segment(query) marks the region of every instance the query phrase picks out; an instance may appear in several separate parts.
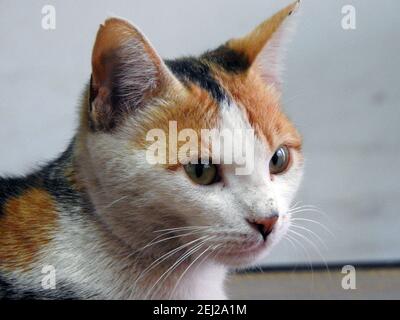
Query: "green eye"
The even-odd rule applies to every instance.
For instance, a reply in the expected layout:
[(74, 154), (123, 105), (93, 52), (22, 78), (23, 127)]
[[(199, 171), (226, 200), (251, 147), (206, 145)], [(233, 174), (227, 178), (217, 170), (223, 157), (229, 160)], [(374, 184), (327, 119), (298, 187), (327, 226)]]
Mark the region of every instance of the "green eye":
[(284, 172), (288, 167), (290, 158), (290, 154), (289, 149), (285, 146), (280, 146), (276, 151), (272, 157), (269, 164), (270, 173), (273, 174), (278, 174)]
[(209, 185), (213, 183), (217, 182), (220, 180), (219, 178), (217, 166), (212, 164), (201, 164), (199, 159), (199, 164), (190, 164), (184, 165), (184, 168), (187, 174), (191, 180), (197, 184), (204, 185)]

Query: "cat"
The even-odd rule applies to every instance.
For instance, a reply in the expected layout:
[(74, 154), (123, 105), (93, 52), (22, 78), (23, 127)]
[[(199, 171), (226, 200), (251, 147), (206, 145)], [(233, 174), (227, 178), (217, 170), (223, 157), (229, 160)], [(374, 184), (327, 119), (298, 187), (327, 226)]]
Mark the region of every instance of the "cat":
[[(224, 44), (197, 57), (185, 57), (172, 60), (162, 60), (146, 37), (133, 25), (121, 18), (109, 18), (99, 27), (92, 54), (92, 76), (85, 89), (80, 110), (79, 127), (67, 149), (59, 157), (28, 176), (0, 178), (0, 298), (21, 299), (227, 299), (224, 283), (228, 270), (253, 265), (262, 259), (287, 231), (290, 225), (289, 208), (300, 183), (303, 172), (302, 137), (281, 109), (280, 96), (281, 85), (280, 70), (281, 51), (298, 5), (297, 1), (278, 12), (247, 35), (229, 40)], [(179, 130), (189, 128), (197, 132), (202, 129), (252, 129), (254, 134), (254, 168), (250, 174), (241, 175), (234, 173), (238, 163), (199, 162), (150, 164), (146, 155), (149, 147), (148, 131), (157, 128), (167, 133), (170, 121), (176, 121)]]

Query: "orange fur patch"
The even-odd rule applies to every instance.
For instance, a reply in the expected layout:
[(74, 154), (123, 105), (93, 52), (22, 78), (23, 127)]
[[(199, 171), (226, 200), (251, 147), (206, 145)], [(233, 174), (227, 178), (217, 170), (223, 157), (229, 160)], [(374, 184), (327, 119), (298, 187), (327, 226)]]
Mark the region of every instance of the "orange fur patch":
[(56, 228), (56, 222), (57, 216), (54, 203), (50, 194), (44, 190), (34, 189), (30, 189), (20, 196), (15, 198), (10, 198), (5, 204), (3, 208), (3, 214), (0, 218), (0, 268), (7, 270), (13, 270), (20, 269), (24, 270), (29, 269), (36, 256), (43, 246), (49, 243)]
[(302, 140), (300, 135), (296, 129), (281, 110), (280, 105), (280, 95), (273, 86), (266, 86), (264, 81), (255, 69), (251, 68), (248, 72), (241, 74), (228, 74), (214, 66), (214, 72), (215, 76), (220, 82), (225, 89), (245, 112), (251, 125), (259, 137), (265, 139), (273, 151), (282, 144), (295, 149), (301, 150)]
[[(168, 147), (169, 131), (169, 121), (177, 121), (177, 133), (184, 129), (193, 129), (196, 133), (198, 138), (197, 143), (199, 149), (201, 144), (201, 129), (209, 129), (216, 128), (219, 115), (219, 107), (215, 100), (211, 98), (210, 94), (196, 85), (192, 84), (187, 91), (186, 89), (178, 94), (172, 94), (163, 98), (164, 104), (159, 106), (155, 106), (152, 111), (151, 117), (143, 119), (140, 123), (141, 130), (139, 134), (133, 138), (132, 142), (135, 148), (140, 149), (147, 149), (152, 142), (146, 141), (146, 135), (152, 129), (161, 129), (166, 134), (167, 148), (166, 152), (169, 153)], [(165, 168), (172, 170), (176, 169), (181, 165), (170, 163)], [(177, 143), (177, 151), (186, 142), (182, 141)]]
[(300, 1), (296, 1), (278, 12), (270, 18), (262, 23), (260, 25), (247, 35), (241, 38), (233, 39), (228, 42), (228, 46), (234, 50), (241, 53), (245, 54), (248, 58), (251, 64), (263, 48), (278, 29), (284, 21), (296, 8)]

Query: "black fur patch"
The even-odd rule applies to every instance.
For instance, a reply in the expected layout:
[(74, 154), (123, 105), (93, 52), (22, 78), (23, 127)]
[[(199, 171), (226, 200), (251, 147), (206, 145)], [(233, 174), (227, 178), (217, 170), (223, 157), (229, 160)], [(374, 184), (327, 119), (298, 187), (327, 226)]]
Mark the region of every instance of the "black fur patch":
[(26, 177), (2, 178), (0, 176), (0, 218), (3, 213), (3, 209), (4, 205), (10, 198), (17, 197), (21, 195), (28, 189), (36, 186), (40, 184), (41, 178), (39, 174), (33, 174)]
[(165, 61), (167, 65), (171, 70), (183, 83), (192, 82), (198, 85), (209, 92), (213, 98), (220, 102), (227, 98), (227, 95), (223, 88), (213, 76), (209, 66), (209, 63), (213, 64), (221, 68), (226, 72), (237, 73), (245, 72), (250, 67), (250, 63), (247, 57), (243, 54), (231, 49), (227, 45), (223, 45), (214, 50), (207, 51), (198, 58), (192, 57), (179, 58), (175, 60), (167, 60)]
[(13, 285), (11, 280), (8, 280), (0, 275), (0, 300), (4, 299), (11, 300), (47, 300), (52, 299), (75, 300), (81, 298), (76, 293), (76, 292), (71, 286), (64, 283), (57, 283), (57, 289), (53, 290), (46, 290), (18, 289)]
[(198, 85), (205, 90), (207, 90), (216, 101), (220, 102), (226, 99), (227, 96), (224, 90), (220, 85), (213, 77), (210, 70), (209, 66), (200, 59), (192, 57), (187, 57), (174, 60), (166, 60), (165, 62), (174, 74), (184, 83), (192, 82)]
[(224, 71), (228, 72), (239, 73), (244, 72), (250, 67), (250, 63), (248, 58), (243, 54), (231, 49), (225, 45), (223, 45), (212, 51), (208, 51), (201, 56), (203, 58), (221, 67)]

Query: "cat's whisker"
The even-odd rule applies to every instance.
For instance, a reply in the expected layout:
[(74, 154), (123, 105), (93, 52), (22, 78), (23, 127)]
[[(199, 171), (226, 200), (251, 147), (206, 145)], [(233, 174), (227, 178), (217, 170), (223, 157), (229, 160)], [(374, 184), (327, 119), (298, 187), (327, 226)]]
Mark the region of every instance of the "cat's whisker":
[(294, 221), (301, 221), (313, 223), (318, 225), (331, 235), (332, 237), (336, 238), (336, 236), (330, 229), (320, 222), (312, 219), (302, 218), (292, 218), (289, 220)]
[(293, 241), (290, 236), (291, 235), (286, 234), (282, 239), (283, 240), (287, 240), (294, 250), (296, 253), (298, 249)]
[(290, 213), (297, 212), (297, 211), (307, 209), (311, 211), (319, 212), (324, 215), (326, 214), (321, 208), (315, 205), (305, 204), (307, 205), (301, 205), (301, 201), (300, 201), (298, 202), (297, 202), (292, 206), (288, 209), (288, 213)]
[[(287, 237), (289, 238), (297, 244), (302, 250), (305, 254), (307, 258), (307, 260), (311, 270), (311, 279), (314, 287), (314, 271), (310, 254), (309, 253), (305, 246), (302, 244), (303, 243), (294, 237), (295, 236), (292, 237), (291, 238), (288, 232)], [(289, 232), (293, 231), (289, 229)]]
[(288, 230), (290, 231), (304, 240), (311, 245), (320, 257), (322, 260), (328, 273), (331, 279), (331, 275), (327, 262), (323, 256), (321, 252), (318, 247), (318, 246), (315, 245), (315, 243), (305, 236), (293, 230)]
[[(182, 260), (173, 268), (162, 282), (164, 282), (168, 276), (170, 276), (177, 267), (186, 259), (197, 252), (205, 243), (214, 238), (216, 238), (213, 236), (207, 239), (206, 239), (200, 244), (198, 249), (186, 254), (186, 257), (182, 257)], [(212, 247), (213, 247), (213, 250), (218, 247), (218, 245), (214, 246), (210, 245), (205, 251), (205, 252), (201, 253), (187, 268), (184, 272), (185, 274), (193, 264), (207, 251)], [(174, 291), (178, 286), (179, 282), (180, 282), (184, 275), (183, 273), (180, 278), (178, 280), (175, 287), (174, 286)], [(199, 264), (196, 268), (206, 260), (204, 259), (207, 259), (213, 251), (211, 251)]]
[(324, 247), (327, 250), (329, 250), (326, 244), (323, 240), (318, 234), (311, 230), (305, 227), (293, 224), (292, 223), (291, 227), (301, 229), (299, 230), (303, 230), (309, 233), (315, 237)]
[(202, 237), (189, 242), (169, 251), (165, 254), (158, 258), (154, 261), (146, 268), (143, 271), (136, 280), (136, 282), (140, 280), (150, 271), (164, 261), (177, 252), (191, 245), (196, 242), (203, 240), (209, 236), (204, 236)]
[[(172, 291), (170, 296), (173, 297), (176, 290), (178, 288), (181, 281), (190, 268), (208, 251), (213, 247), (211, 246), (210, 246), (205, 250), (192, 261), (188, 266), (182, 273), (176, 282), (176, 283)], [(198, 265), (197, 267), (205, 261), (213, 252), (212, 249)]]
[(126, 195), (124, 196), (123, 196), (120, 198), (114, 201), (113, 201), (109, 204), (104, 207), (104, 209), (108, 209), (115, 205), (117, 203), (129, 197)]
[(208, 258), (209, 258), (212, 253), (216, 253), (218, 248), (222, 247), (222, 244), (216, 244), (218, 245), (210, 246), (211, 248), (211, 252), (203, 258), (203, 260), (196, 266), (194, 271), (196, 271), (202, 263), (204, 263), (207, 259)]
[[(283, 239), (283, 240), (287, 240), (292, 247), (296, 253), (298, 252), (298, 248), (292, 238), (289, 234), (286, 234), (284, 238)], [(294, 268), (295, 269), (297, 267), (298, 263), (297, 262)]]
[(295, 207), (301, 203), (301, 201), (298, 201), (296, 202), (291, 206), (290, 206), (289, 210), (293, 208), (297, 208)]
[(169, 228), (165, 229), (161, 229), (153, 231), (155, 233), (167, 231), (185, 230), (198, 229), (209, 228), (212, 226), (185, 226), (183, 227)]
[[(307, 237), (299, 232), (298, 232), (294, 230), (290, 229), (289, 232), (293, 234), (298, 236), (299, 237), (304, 240), (312, 246), (316, 251), (318, 253), (320, 252), (317, 245), (311, 240)], [(293, 225), (292, 226), (293, 228)]]
[[(191, 255), (199, 250), (204, 244), (208, 240), (210, 240), (210, 238), (206, 238), (198, 244), (196, 245), (188, 251), (183, 254), (178, 260), (163, 273), (153, 285), (149, 290), (149, 293), (151, 293), (157, 285), (161, 280), (165, 281), (165, 280), (171, 272), (175, 269), (187, 258)], [(149, 295), (149, 294), (147, 294), (145, 300)]]
[(316, 205), (306, 204), (303, 205), (303, 203), (302, 205), (303, 201), (299, 201), (295, 202), (292, 206), (291, 204), (290, 208), (308, 207), (312, 207), (317, 208), (317, 206)]
[(297, 202), (295, 205), (290, 206), (292, 207), (290, 208), (306, 207), (311, 207), (318, 208), (318, 206), (310, 204), (302, 204), (301, 205), (302, 201)]
[(296, 212), (299, 211), (303, 211), (307, 210), (321, 212), (322, 214), (322, 210), (318, 208), (312, 207), (305, 207), (301, 206), (303, 207), (292, 208), (287, 211), (290, 213)]
[(318, 212), (324, 215), (326, 214), (323, 210), (317, 207), (313, 206), (298, 206), (300, 207), (293, 208), (289, 208), (288, 213), (293, 213), (307, 211), (307, 210), (313, 212)]
[[(196, 239), (188, 243), (182, 245), (169, 251), (151, 263), (148, 267), (144, 269), (135, 281), (137, 283), (148, 273), (153, 269), (170, 257), (177, 252), (193, 244), (194, 243), (205, 239), (207, 237), (201, 237), (203, 238)], [(134, 287), (133, 289), (132, 287), (132, 295), (133, 293)], [(186, 253), (187, 251), (183, 252)]]
[[(169, 237), (161, 239), (162, 240), (154, 241), (166, 235), (164, 234), (160, 235), (162, 236), (157, 237), (154, 239), (149, 243), (140, 249), (138, 250), (144, 250), (151, 246), (173, 239), (179, 238), (192, 235), (195, 234), (202, 233), (205, 231), (201, 230), (197, 230), (186, 233)], [(173, 233), (176, 232), (175, 230)]]
[[(210, 230), (195, 230), (188, 233), (173, 236), (157, 241), (156, 240), (163, 237), (165, 235), (177, 232), (176, 230), (169, 231), (156, 237), (147, 244), (139, 249), (129, 254), (125, 259), (127, 260), (134, 255), (140, 252), (142, 252), (149, 247), (153, 245), (161, 243), (165, 241), (174, 239), (195, 234), (202, 233), (218, 235), (221, 231), (219, 230), (212, 230), (210, 227)], [(224, 240), (238, 240), (238, 238), (233, 236), (231, 237), (227, 237), (221, 238)]]
[(315, 209), (300, 209), (293, 211), (289, 211), (288, 214), (295, 215), (313, 214), (314, 213), (318, 214), (325, 218), (329, 219), (329, 217), (325, 212)]
[(186, 236), (203, 232), (207, 232), (204, 230), (195, 230), (191, 232), (184, 234), (182, 234), (171, 237), (157, 241), (156, 240), (161, 238), (169, 234), (174, 233), (181, 231), (189, 231), (187, 230), (178, 230), (176, 227), (176, 230), (169, 231), (157, 236), (148, 243), (142, 247), (129, 254), (125, 259), (126, 261), (134, 255), (139, 253), (143, 251), (149, 247), (155, 244), (156, 244), (169, 240), (176, 238), (182, 237)]

